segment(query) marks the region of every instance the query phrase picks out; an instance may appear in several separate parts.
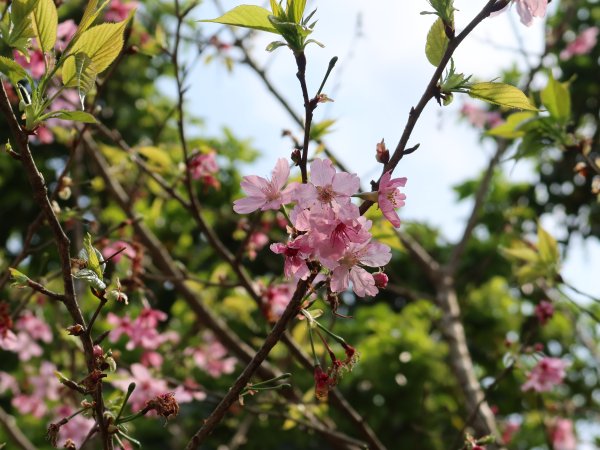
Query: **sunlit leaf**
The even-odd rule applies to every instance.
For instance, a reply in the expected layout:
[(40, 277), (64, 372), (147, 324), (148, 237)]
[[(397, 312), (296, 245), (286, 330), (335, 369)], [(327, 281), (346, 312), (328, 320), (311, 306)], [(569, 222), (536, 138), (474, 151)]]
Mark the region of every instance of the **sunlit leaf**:
[(57, 34), (58, 18), (57, 10), (53, 0), (38, 0), (33, 10), (32, 19), (33, 30), (43, 53), (48, 53), (53, 49), (56, 39)]
[(561, 83), (554, 79), (551, 72), (550, 73), (548, 83), (546, 87), (540, 93), (542, 102), (549, 112), (552, 117), (562, 123), (566, 123), (570, 117), (571, 111), (571, 100), (567, 83)]
[(470, 85), (468, 92), (471, 97), (504, 107), (518, 109), (533, 111), (539, 111), (536, 107), (532, 105), (526, 95), (519, 89), (513, 86), (507, 84), (495, 82), (484, 82)]
[(427, 58), (432, 65), (437, 67), (440, 63), (445, 52), (449, 41), (446, 35), (442, 19), (438, 18), (433, 24), (429, 31), (427, 38), (425, 51)]
[(234, 8), (218, 18), (212, 19), (201, 20), (201, 22), (208, 22), (217, 23), (259, 30), (280, 34), (269, 20), (271, 12), (261, 7), (253, 5), (241, 5)]
[(0, 73), (1, 73), (8, 77), (11, 82), (16, 86), (17, 82), (27, 77), (27, 73), (19, 64), (12, 60), (3, 56), (0, 56)]

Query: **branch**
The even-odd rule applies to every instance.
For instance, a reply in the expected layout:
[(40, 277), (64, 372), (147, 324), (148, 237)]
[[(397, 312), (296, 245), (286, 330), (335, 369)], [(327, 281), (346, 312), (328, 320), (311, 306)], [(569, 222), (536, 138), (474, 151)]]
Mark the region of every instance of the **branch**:
[(255, 372), (266, 358), (272, 349), (279, 341), (286, 329), (288, 324), (298, 313), (302, 302), (314, 278), (316, 277), (317, 271), (313, 270), (312, 274), (305, 280), (299, 280), (295, 293), (281, 316), (267, 337), (259, 350), (245, 368), (223, 399), (211, 414), (204, 422), (201, 428), (195, 433), (186, 446), (186, 450), (192, 450), (198, 448), (212, 432), (217, 425), (221, 422), (229, 408), (237, 401), (241, 392), (246, 386)]
[[(404, 155), (405, 149), (414, 128), (421, 114), (428, 103), (434, 96), (437, 91), (437, 87), (444, 70), (460, 43), (473, 31), (476, 26), (489, 16), (496, 6), (497, 0), (489, 0), (480, 12), (467, 26), (463, 31), (450, 41), (440, 63), (434, 72), (421, 98), (416, 107), (412, 107), (403, 132), (394, 152), (390, 158), (389, 162), (385, 165), (382, 171), (382, 175), (389, 171), (393, 171)], [(363, 214), (373, 205), (373, 201), (364, 201), (360, 208), (361, 215)], [(373, 191), (377, 190), (379, 184), (379, 180), (373, 184)]]
[[(28, 135), (20, 126), (9, 102), (4, 85), (0, 85), (0, 110), (7, 120), (12, 136), (21, 157), (21, 162), (33, 191), (34, 198), (50, 227), (59, 253), (64, 290), (64, 304), (75, 323), (85, 327), (85, 321), (78, 305), (71, 271), (70, 242), (63, 229), (52, 207), (45, 181), (34, 160), (28, 144)], [(96, 403), (96, 413), (102, 439), (104, 450), (113, 450), (112, 438), (107, 429), (107, 423), (104, 419), (104, 407), (101, 383), (94, 393), (94, 399)], [(80, 337), (84, 351), (88, 372), (92, 373), (95, 369), (95, 365), (93, 353), (93, 343), (91, 337), (84, 333)]]
[(22, 450), (36, 450), (36, 447), (31, 443), (27, 437), (17, 425), (14, 417), (10, 415), (0, 406), (0, 423), (3, 427), (14, 443), (14, 444)]
[(475, 196), (475, 199), (471, 213), (459, 242), (453, 249), (446, 267), (447, 273), (454, 275), (458, 269), (459, 261), (462, 256), (471, 237), (474, 229), (478, 222), (480, 211), (488, 193), (495, 170), (499, 163), (509, 144), (506, 140), (496, 140), (497, 145), (495, 153), (491, 159)]

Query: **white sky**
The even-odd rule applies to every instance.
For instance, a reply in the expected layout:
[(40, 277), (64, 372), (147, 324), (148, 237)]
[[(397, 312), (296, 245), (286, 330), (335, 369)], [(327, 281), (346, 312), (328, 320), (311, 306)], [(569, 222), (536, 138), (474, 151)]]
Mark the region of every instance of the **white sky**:
[[(381, 170), (374, 157), (376, 143), (384, 137), (389, 147), (394, 148), (402, 132), (410, 107), (417, 103), (434, 69), (424, 57), (425, 39), (434, 16), (418, 14), (430, 8), (426, 1), (394, 1), (330, 0), (319, 2), (316, 16), (319, 20), (312, 36), (327, 46), (323, 49), (311, 44), (307, 49), (309, 94), (316, 92), (331, 57), (338, 55), (340, 59), (323, 92), (333, 96), (336, 102), (319, 106), (315, 113), (315, 121), (331, 118), (337, 119), (334, 132), (326, 137), (327, 144), (347, 166), (361, 176), (363, 187)], [(468, 203), (457, 204), (452, 185), (477, 175), (485, 167), (493, 149), (479, 142), (476, 134), (466, 123), (457, 121), (457, 111), (463, 101), (457, 96), (451, 107), (441, 108), (434, 102), (429, 104), (416, 127), (409, 145), (422, 144), (418, 152), (404, 158), (394, 175), (408, 177), (407, 204), (400, 212), (402, 219), (425, 221), (441, 228), (450, 240), (459, 237), (470, 208)], [(300, 135), (299, 131), (284, 109), (272, 98), (256, 75), (241, 64), (230, 75), (222, 64), (197, 65), (190, 78), (193, 82), (188, 97), (192, 110), (206, 120), (205, 132), (217, 136), (224, 125), (230, 127), (238, 137), (250, 139), (263, 154), (255, 165), (240, 168), (244, 174), (268, 175), (277, 157), (290, 157), (290, 142), (281, 136), (282, 129), (288, 128)], [(542, 46), (542, 22), (538, 20), (532, 27), (526, 28), (519, 23), (516, 11), (512, 10), (483, 22), (455, 53), (456, 70), (483, 80), (494, 79), (515, 61), (524, 68), (524, 59), (516, 50), (519, 46), (515, 29), (534, 61)], [(293, 56), (286, 47), (271, 53), (264, 51), (265, 45), (278, 36), (259, 32), (253, 48), (253, 56), (268, 68), (269, 77), (300, 114), (302, 103)], [(580, 288), (600, 297), (600, 287), (593, 287), (589, 267), (600, 267), (600, 245), (589, 240), (576, 245), (564, 267), (564, 276)], [(456, 24), (459, 32), (476, 14), (485, 1), (457, 0)], [(198, 20), (220, 16), (211, 1), (207, 0), (193, 13)], [(531, 179), (530, 166), (523, 162), (509, 166), (511, 179)], [(226, 10), (236, 6), (241, 2), (228, 0), (221, 3)], [(354, 38), (360, 16), (362, 36), (357, 42)], [(217, 32), (219, 25), (206, 24), (206, 33)], [(226, 42), (231, 35), (224, 31), (221, 36)], [(316, 2), (309, 0), (309, 11)]]

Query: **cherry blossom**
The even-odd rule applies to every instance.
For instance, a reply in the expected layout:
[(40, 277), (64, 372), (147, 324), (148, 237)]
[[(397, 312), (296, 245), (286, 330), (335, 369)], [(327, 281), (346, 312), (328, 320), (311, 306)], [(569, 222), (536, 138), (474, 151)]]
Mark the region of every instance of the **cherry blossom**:
[(161, 334), (157, 329), (158, 323), (167, 320), (167, 315), (162, 311), (149, 308), (144, 308), (140, 313), (136, 319), (132, 320), (128, 315), (121, 318), (112, 313), (108, 313), (107, 318), (108, 323), (114, 327), (110, 335), (111, 342), (116, 342), (124, 334), (130, 338), (126, 345), (126, 350), (132, 350), (140, 347), (147, 350), (154, 350), (164, 343), (169, 341), (174, 342), (178, 341), (178, 336), (176, 332), (172, 331)]
[(139, 1), (132, 1), (112, 0), (109, 7), (106, 11), (105, 16), (105, 20), (112, 22), (117, 22), (125, 20), (131, 11), (135, 9), (139, 6)]
[(562, 382), (566, 374), (565, 370), (568, 365), (568, 363), (559, 358), (543, 357), (528, 375), (528, 379), (521, 388), (523, 391), (532, 390), (539, 392), (546, 392), (552, 390), (552, 388)]
[(360, 244), (351, 243), (340, 259), (333, 264), (329, 261), (323, 260), (324, 265), (328, 266), (332, 271), (330, 287), (333, 292), (341, 292), (347, 289), (351, 281), (353, 290), (360, 297), (367, 295), (373, 296), (378, 292), (373, 275), (360, 266), (378, 267), (386, 265), (391, 260), (391, 250), (387, 245), (371, 241), (366, 243)]
[(77, 24), (71, 19), (65, 21), (58, 24), (57, 31), (57, 38), (55, 44), (55, 49), (58, 51), (63, 51), (67, 46), (69, 42), (75, 33), (77, 29)]
[(306, 263), (307, 258), (311, 255), (312, 249), (305, 236), (301, 236), (285, 244), (281, 243), (275, 243), (270, 246), (270, 249), (277, 254), (282, 254), (285, 256), (284, 269), (284, 275), (289, 278), (302, 279), (306, 279), (310, 273), (310, 271)]
[(211, 151), (206, 153), (200, 153), (193, 157), (189, 162), (189, 168), (192, 178), (200, 180), (205, 184), (216, 188), (220, 188), (220, 182), (213, 176), (220, 171), (216, 160), (216, 151)]
[(519, 14), (522, 23), (527, 26), (531, 26), (533, 22), (533, 18), (536, 17), (541, 18), (545, 16), (548, 3), (548, 0), (514, 0), (516, 4), (518, 14)]
[(553, 316), (554, 312), (554, 307), (549, 301), (543, 300), (538, 304), (536, 306), (534, 312), (539, 321), (541, 325), (545, 325)]
[(259, 209), (263, 211), (271, 209), (277, 210), (283, 205), (291, 202), (291, 194), (296, 184), (292, 184), (283, 189), (287, 181), (290, 171), (289, 165), (286, 159), (280, 157), (277, 161), (270, 180), (255, 175), (245, 176), (241, 182), (241, 186), (248, 196), (234, 201), (234, 212), (241, 214), (250, 213)]
[(24, 68), (29, 71), (29, 72), (33, 78), (38, 79), (43, 75), (46, 69), (46, 66), (44, 54), (38, 49), (29, 52), (29, 61), (19, 52), (15, 50), (13, 54), (15, 62), (16, 62)]
[(550, 433), (550, 437), (552, 444), (554, 450), (576, 450), (577, 446), (577, 440), (574, 434), (573, 425), (573, 421), (559, 417), (554, 425)]
[(21, 414), (30, 414), (37, 418), (44, 416), (48, 412), (47, 401), (55, 401), (60, 398), (59, 389), (62, 387), (55, 375), (56, 367), (51, 363), (47, 361), (43, 361), (40, 366), (39, 374), (35, 376), (29, 376), (27, 381), (28, 393), (22, 392), (13, 397), (12, 404)]
[(399, 187), (404, 187), (407, 181), (406, 177), (391, 179), (391, 171), (388, 172), (384, 173), (380, 180), (378, 194), (378, 204), (384, 216), (394, 227), (398, 228), (401, 224), (400, 219), (395, 210), (405, 204), (406, 195), (400, 192)]
[[(72, 418), (65, 424), (61, 426), (58, 435), (58, 441), (61, 446), (69, 439), (73, 441), (78, 449), (79, 448), (91, 429), (95, 424), (94, 420), (83, 415), (84, 414), (79, 414)], [(54, 410), (55, 419), (54, 422), (57, 422), (66, 417), (72, 415), (75, 411), (70, 405), (62, 405)]]
[(560, 54), (560, 59), (567, 60), (576, 55), (583, 55), (588, 53), (597, 45), (597, 38), (600, 31), (600, 27), (594, 26), (584, 30), (571, 42), (565, 48)]
[(211, 377), (216, 378), (223, 374), (228, 374), (234, 371), (237, 359), (233, 357), (227, 357), (228, 351), (211, 333), (205, 333), (204, 338), (205, 342), (202, 346), (193, 348), (188, 348), (184, 350), (184, 354), (192, 356), (196, 365), (210, 375)]
[(359, 191), (360, 184), (360, 180), (355, 174), (351, 174), (344, 172), (337, 173), (331, 161), (327, 159), (323, 160), (316, 158), (311, 164), (310, 168), (311, 172), (311, 182), (299, 185), (295, 191), (294, 196), (300, 206), (304, 208), (308, 208), (317, 203), (325, 205), (342, 205), (350, 202), (350, 197)]
[(263, 290), (261, 297), (263, 300), (261, 307), (263, 313), (269, 322), (274, 322), (281, 316), (291, 299), (295, 289), (295, 285), (288, 283), (284, 284), (280, 284), (272, 285)]
[[(116, 265), (120, 260), (124, 256), (132, 260), (136, 258), (136, 252), (133, 246), (127, 242), (121, 240), (117, 240), (105, 246), (102, 250), (102, 255), (106, 261), (109, 257)], [(124, 248), (124, 250), (120, 250)]]
[(489, 111), (485, 109), (468, 102), (465, 102), (461, 108), (460, 112), (469, 122), (472, 126), (482, 129), (487, 126), (492, 128), (501, 124), (504, 122), (499, 112), (495, 111)]

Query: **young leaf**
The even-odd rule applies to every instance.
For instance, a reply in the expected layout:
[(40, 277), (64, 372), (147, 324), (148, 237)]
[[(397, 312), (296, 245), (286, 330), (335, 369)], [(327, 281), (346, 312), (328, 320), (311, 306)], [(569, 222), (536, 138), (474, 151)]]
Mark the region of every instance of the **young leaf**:
[(275, 28), (269, 20), (270, 12), (262, 7), (251, 5), (240, 5), (229, 11), (220, 17), (213, 19), (202, 20), (199, 22), (210, 22), (242, 27), (270, 32), (276, 34), (280, 34)]
[(106, 289), (106, 285), (98, 275), (96, 272), (90, 269), (82, 269), (72, 275), (74, 278), (82, 280), (86, 282), (92, 287), (97, 290), (101, 291)]
[(36, 37), (33, 29), (31, 13), (38, 0), (13, 0), (11, 7), (10, 19), (12, 23), (12, 27), (9, 34), (6, 38), (6, 44), (18, 50), (28, 58), (28, 51), (27, 47), (31, 38)]
[(538, 224), (538, 246), (541, 260), (546, 263), (556, 265), (558, 265), (560, 257), (556, 240), (545, 230), (544, 230), (540, 224)]
[(541, 92), (541, 100), (548, 110), (551, 116), (563, 124), (569, 120), (571, 112), (571, 100), (569, 91), (566, 83), (561, 83), (554, 79), (551, 72), (550, 72), (547, 86)]
[(437, 67), (441, 61), (449, 42), (445, 32), (443, 20), (439, 18), (433, 23), (428, 34), (425, 51), (427, 58), (432, 65)]
[(521, 129), (527, 120), (528, 121), (536, 116), (536, 114), (532, 112), (515, 112), (507, 117), (506, 122), (503, 123), (493, 128), (486, 133), (487, 135), (494, 136), (506, 139), (515, 139), (521, 137), (525, 134), (525, 130)]
[(87, 232), (85, 238), (84, 236), (83, 245), (84, 245), (82, 250), (85, 251), (85, 258), (81, 258), (87, 260), (87, 268), (92, 270), (97, 276), (101, 278), (105, 269), (106, 264), (100, 264), (100, 260), (103, 259), (102, 254), (98, 250), (93, 247), (91, 240), (91, 235)]
[(94, 22), (102, 11), (108, 4), (111, 0), (104, 0), (98, 7), (98, 0), (89, 0), (77, 30), (75, 34), (71, 40), (72, 43), (76, 42), (80, 35), (88, 29)]
[(57, 33), (58, 19), (57, 10), (53, 0), (38, 0), (33, 10), (32, 19), (33, 30), (38, 41), (39, 46), (44, 54), (48, 53), (53, 49), (56, 39)]
[[(123, 38), (123, 33), (127, 24), (132, 17), (133, 11), (128, 18), (121, 22), (115, 23), (106, 23), (95, 26), (83, 32), (72, 47), (67, 58), (64, 63), (62, 76), (64, 85), (68, 87), (80, 87), (83, 79), (85, 83), (107, 68), (121, 52), (124, 43)], [(81, 54), (85, 55), (87, 59), (80, 56), (78, 61), (76, 57)]]
[(3, 56), (0, 56), (0, 73), (1, 73), (8, 77), (11, 82), (15, 85), (21, 80), (27, 78), (27, 72), (19, 64), (12, 60)]
[(58, 110), (51, 113), (47, 115), (43, 116), (42, 120), (50, 118), (56, 118), (64, 120), (68, 120), (85, 123), (98, 123), (94, 116), (86, 112), (82, 111), (62, 110)]
[(9, 270), (10, 276), (13, 281), (13, 282), (10, 287), (15, 287), (21, 289), (27, 287), (29, 284), (29, 278), (24, 274), (14, 268), (10, 267), (9, 266)]
[(306, 0), (293, 0), (292, 3), (294, 15), (294, 22), (299, 23), (302, 19), (306, 5)]
[(524, 93), (519, 89), (513, 86), (507, 84), (494, 82), (475, 83), (468, 87), (468, 92), (471, 97), (504, 107), (532, 111), (539, 111), (536, 107), (532, 105)]

